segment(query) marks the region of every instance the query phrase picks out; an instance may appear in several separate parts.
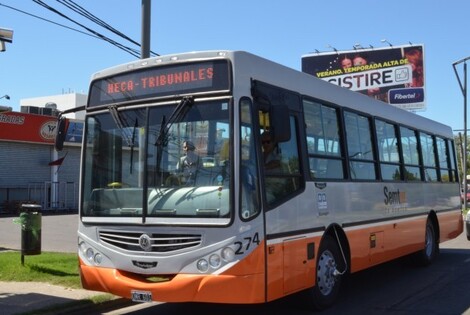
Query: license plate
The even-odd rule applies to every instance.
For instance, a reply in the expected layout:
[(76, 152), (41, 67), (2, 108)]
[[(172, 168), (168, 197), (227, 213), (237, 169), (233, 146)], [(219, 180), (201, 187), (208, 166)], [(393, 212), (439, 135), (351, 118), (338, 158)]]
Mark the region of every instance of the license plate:
[(133, 290), (131, 291), (132, 301), (135, 302), (152, 302), (152, 293), (148, 291), (141, 291)]

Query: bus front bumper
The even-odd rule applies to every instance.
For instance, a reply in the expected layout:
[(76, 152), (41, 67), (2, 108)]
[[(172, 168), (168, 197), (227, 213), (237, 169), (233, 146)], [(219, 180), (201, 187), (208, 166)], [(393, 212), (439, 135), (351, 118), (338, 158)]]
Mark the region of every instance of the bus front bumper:
[(225, 274), (214, 275), (206, 274), (179, 274), (166, 281), (158, 282), (149, 281), (139, 275), (122, 272), (117, 269), (87, 266), (80, 260), (80, 274), (83, 287), (88, 290), (108, 292), (121, 297), (132, 299), (132, 292), (142, 292), (151, 297), (152, 301), (169, 302), (201, 302), (246, 304), (261, 303), (265, 302), (265, 297), (264, 274), (251, 274), (242, 276), (238, 275), (237, 276)]

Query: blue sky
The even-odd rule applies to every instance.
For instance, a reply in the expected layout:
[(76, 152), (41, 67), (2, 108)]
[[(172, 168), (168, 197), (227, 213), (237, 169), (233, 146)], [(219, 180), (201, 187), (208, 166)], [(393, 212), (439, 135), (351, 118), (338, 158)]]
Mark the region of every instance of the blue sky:
[[(463, 128), (463, 96), (452, 66), (454, 62), (470, 55), (470, 39), (468, 35), (470, 28), (470, 2), (466, 0), (396, 0), (392, 1), (374, 0), (358, 0), (354, 2), (342, 0), (231, 0), (182, 0), (160, 1), (152, 0), (151, 50), (160, 54), (217, 49), (244, 50), (299, 70), (301, 66), (301, 56), (314, 51), (331, 51), (330, 45), (340, 50), (350, 50), (357, 43), (365, 47), (385, 47), (380, 39), (386, 39), (394, 45), (415, 44), (425, 44), (425, 53), (427, 110), (418, 114), (448, 124), (455, 130)], [(137, 58), (104, 41), (43, 21), (5, 7), (9, 6), (84, 31), (78, 26), (52, 13), (30, 0), (0, 0), (0, 27), (14, 29), (13, 44), (7, 43), (7, 50), (0, 53), (0, 95), (8, 94), (12, 99), (0, 99), (0, 105), (10, 106), (18, 112), (20, 99), (75, 92), (86, 94), (91, 74), (101, 69), (131, 61)], [(141, 39), (141, 0), (75, 0), (75, 2), (115, 28), (137, 41)], [(78, 21), (99, 32), (131, 47), (139, 49), (79, 16), (54, 0), (43, 1)], [(463, 77), (463, 65), (457, 67)]]

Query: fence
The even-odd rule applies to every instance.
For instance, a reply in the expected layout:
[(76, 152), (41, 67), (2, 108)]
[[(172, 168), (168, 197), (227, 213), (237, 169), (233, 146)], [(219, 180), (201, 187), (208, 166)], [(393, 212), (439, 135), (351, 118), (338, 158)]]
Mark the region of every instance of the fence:
[(43, 211), (70, 211), (78, 209), (78, 192), (76, 182), (49, 182), (43, 182), (29, 183), (27, 187), (0, 187), (0, 213), (11, 213), (16, 214), (19, 212), (21, 204), (26, 203), (32, 203), (41, 205)]

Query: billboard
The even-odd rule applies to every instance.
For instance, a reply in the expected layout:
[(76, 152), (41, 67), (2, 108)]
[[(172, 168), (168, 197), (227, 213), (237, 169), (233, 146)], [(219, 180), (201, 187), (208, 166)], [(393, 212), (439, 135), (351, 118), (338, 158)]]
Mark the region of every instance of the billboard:
[(323, 53), (313, 53), (302, 56), (302, 71), (315, 76), (321, 79), (348, 89), (362, 93), (374, 98), (407, 110), (416, 111), (425, 109), (424, 45), (407, 45), (390, 47), (365, 49), (361, 48), (348, 51), (338, 51)]

